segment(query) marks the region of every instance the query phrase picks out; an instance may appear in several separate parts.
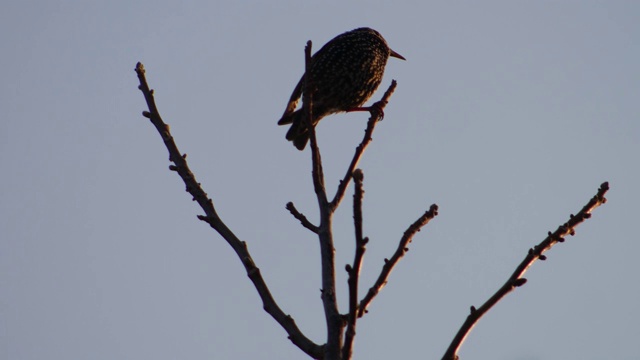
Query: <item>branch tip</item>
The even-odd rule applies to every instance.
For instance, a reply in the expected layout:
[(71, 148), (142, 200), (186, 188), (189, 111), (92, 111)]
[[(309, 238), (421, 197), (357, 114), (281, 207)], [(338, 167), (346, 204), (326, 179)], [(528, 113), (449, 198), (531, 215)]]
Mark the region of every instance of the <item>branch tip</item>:
[(363, 171), (359, 168), (355, 170), (354, 171), (353, 176), (355, 181), (363, 181)]
[(319, 227), (313, 224), (307, 219), (305, 215), (301, 213), (296, 209), (294, 204), (292, 202), (288, 202), (285, 207), (301, 224), (304, 227), (316, 234), (319, 232)]

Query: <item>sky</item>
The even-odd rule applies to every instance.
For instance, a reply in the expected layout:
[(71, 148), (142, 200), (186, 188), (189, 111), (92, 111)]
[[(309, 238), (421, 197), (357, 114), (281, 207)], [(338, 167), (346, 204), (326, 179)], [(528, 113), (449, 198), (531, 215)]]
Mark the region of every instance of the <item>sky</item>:
[[(371, 1), (367, 2), (55, 1), (4, 1), (0, 7), (0, 289), (0, 358), (9, 360), (62, 359), (307, 359), (265, 311), (238, 258), (225, 241), (196, 216), (202, 213), (169, 167), (167, 152), (157, 132), (141, 114), (146, 108), (133, 67), (142, 61), (162, 115), (195, 174), (226, 223), (246, 243), (279, 305), (315, 343), (324, 343), (325, 331), (321, 300), (318, 241), (284, 209), (290, 200), (315, 223), (318, 215), (311, 180), (309, 151), (299, 152), (283, 138), (287, 129), (276, 125), (303, 70), (304, 44), (311, 39), (316, 50), (337, 34), (362, 26), (376, 28), (406, 61), (390, 59), (376, 101), (394, 78), (399, 83), (360, 165), (364, 173), (364, 233), (371, 238), (365, 257), (360, 292), (364, 294), (396, 247), (404, 230), (434, 202), (440, 206), (439, 216), (417, 234), (407, 253), (358, 325), (353, 359), (440, 359), (472, 305), (479, 306), (500, 287), (531, 248), (583, 207), (605, 180), (611, 182), (607, 202), (565, 242), (555, 247), (526, 273), (527, 284), (505, 298), (479, 322), (459, 352), (462, 359), (639, 359), (640, 288), (637, 284), (638, 229), (640, 129), (640, 4), (632, 1)], [(369, 114), (353, 113), (326, 117), (317, 128), (329, 194), (333, 194), (361, 137)], [(345, 264), (352, 261), (354, 246), (350, 188), (334, 220), (339, 304), (347, 311)]]

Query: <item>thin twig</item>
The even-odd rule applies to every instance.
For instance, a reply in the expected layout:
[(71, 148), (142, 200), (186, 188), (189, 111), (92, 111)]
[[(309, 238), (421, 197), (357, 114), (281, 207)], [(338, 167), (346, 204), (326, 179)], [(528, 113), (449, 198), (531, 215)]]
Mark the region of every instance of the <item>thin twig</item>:
[(311, 76), (311, 55), (312, 43), (309, 39), (305, 48), (305, 63), (304, 86), (303, 98), (304, 110), (306, 114), (306, 124), (309, 134), (312, 159), (312, 174), (314, 189), (318, 197), (318, 200), (321, 204), (326, 202), (326, 192), (324, 184), (324, 176), (320, 152), (318, 147), (315, 129), (313, 122), (313, 114), (312, 107), (314, 87), (313, 80)]
[(385, 263), (379, 276), (375, 283), (369, 290), (366, 296), (361, 301), (358, 308), (358, 317), (362, 317), (367, 312), (367, 308), (371, 302), (379, 292), (386, 284), (389, 276), (394, 267), (408, 250), (408, 245), (416, 233), (438, 214), (438, 206), (434, 203), (428, 210), (412, 224), (407, 229), (404, 233), (400, 241), (397, 249), (391, 258), (392, 259), (385, 259)]
[(286, 208), (304, 227), (317, 234), (319, 230), (319, 228), (310, 222), (306, 217), (306, 216), (301, 213), (297, 210), (292, 202), (288, 202), (286, 205)]
[(190, 193), (204, 211), (207, 216), (198, 216), (199, 219), (208, 223), (223, 237), (234, 250), (244, 266), (248, 276), (253, 283), (263, 302), (263, 307), (286, 331), (290, 340), (303, 351), (314, 359), (322, 359), (324, 356), (322, 347), (314, 343), (302, 333), (291, 316), (284, 313), (277, 304), (253, 260), (248, 250), (246, 243), (238, 239), (236, 235), (228, 228), (218, 215), (211, 200), (196, 180), (187, 163), (186, 156), (181, 154), (176, 145), (170, 132), (169, 126), (164, 123), (156, 106), (153, 92), (148, 85), (143, 64), (138, 62), (135, 69), (140, 83), (139, 87), (145, 98), (149, 111), (144, 111), (143, 116), (148, 117), (160, 134), (169, 152), (170, 160), (174, 165), (169, 166), (171, 170), (175, 171), (179, 174), (186, 186), (186, 191)]
[(356, 329), (358, 302), (358, 283), (360, 272), (368, 238), (363, 237), (363, 227), (362, 202), (364, 194), (363, 185), (363, 173), (361, 169), (356, 169), (353, 175), (355, 187), (354, 192), (354, 202), (353, 206), (354, 216), (355, 238), (356, 249), (352, 266), (348, 265), (346, 267), (348, 274), (349, 300), (349, 311), (342, 359), (351, 359), (352, 353), (353, 343), (356, 333)]
[(530, 249), (524, 259), (518, 266), (502, 287), (479, 308), (471, 307), (471, 311), (442, 358), (444, 360), (459, 360), (458, 353), (462, 344), (480, 318), (485, 314), (505, 296), (516, 288), (525, 284), (526, 280), (523, 276), (530, 266), (538, 259), (545, 260), (546, 256), (542, 254), (559, 242), (564, 242), (567, 235), (575, 235), (575, 228), (582, 222), (591, 217), (591, 212), (596, 208), (606, 202), (605, 194), (609, 189), (608, 181), (601, 184), (597, 193), (575, 216), (572, 214), (567, 222), (557, 228), (553, 233), (549, 232), (546, 238), (538, 245)]
[(344, 196), (349, 183), (356, 168), (367, 146), (372, 140), (372, 135), (376, 125), (380, 121), (384, 115), (383, 111), (395, 89), (397, 85), (396, 81), (392, 80), (391, 84), (380, 100), (370, 107), (371, 117), (369, 118), (363, 139), (356, 149), (355, 153), (344, 177), (341, 181), (334, 197), (330, 204), (332, 211), (335, 211)]

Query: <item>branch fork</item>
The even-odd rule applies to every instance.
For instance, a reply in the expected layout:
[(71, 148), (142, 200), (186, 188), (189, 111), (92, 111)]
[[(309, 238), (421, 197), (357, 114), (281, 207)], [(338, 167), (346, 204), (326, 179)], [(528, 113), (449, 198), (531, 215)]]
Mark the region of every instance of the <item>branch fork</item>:
[[(222, 236), (233, 249), (245, 268), (247, 275), (254, 285), (263, 303), (264, 310), (274, 318), (287, 333), (289, 339), (312, 359), (339, 360), (351, 359), (356, 330), (357, 320), (366, 314), (369, 305), (387, 283), (392, 270), (406, 253), (414, 236), (438, 214), (438, 207), (435, 203), (405, 230), (393, 255), (384, 261), (379, 276), (363, 298), (359, 298), (359, 280), (363, 259), (369, 240), (364, 234), (362, 208), (364, 193), (364, 173), (357, 166), (366, 148), (372, 140), (372, 135), (376, 125), (384, 116), (384, 109), (398, 84), (393, 80), (381, 100), (368, 107), (352, 109), (348, 111), (369, 111), (371, 115), (367, 123), (363, 139), (356, 148), (352, 159), (330, 202), (327, 196), (321, 158), (312, 119), (312, 79), (306, 75), (304, 81), (304, 103), (307, 114), (312, 164), (312, 178), (320, 212), (319, 225), (314, 224), (290, 202), (285, 207), (302, 226), (318, 236), (320, 247), (322, 267), (322, 280), (321, 297), (325, 314), (327, 330), (327, 342), (321, 346), (308, 339), (297, 326), (293, 317), (283, 312), (273, 297), (258, 267), (251, 256), (246, 242), (240, 240), (226, 225), (217, 213), (213, 202), (196, 180), (187, 163), (187, 156), (179, 151), (170, 132), (170, 128), (162, 119), (156, 105), (153, 90), (148, 87), (144, 66), (139, 62), (135, 69), (140, 83), (139, 87), (145, 98), (148, 109), (141, 114), (155, 126), (169, 152), (170, 170), (176, 172), (184, 182), (186, 190), (204, 211), (204, 215), (198, 215), (198, 219), (207, 223)], [(460, 347), (479, 319), (511, 291), (526, 284), (525, 272), (537, 260), (547, 260), (545, 253), (558, 243), (564, 242), (567, 235), (575, 236), (575, 228), (591, 216), (593, 210), (607, 201), (605, 197), (610, 185), (606, 182), (601, 185), (596, 194), (576, 215), (570, 215), (569, 220), (561, 225), (538, 244), (529, 249), (524, 259), (498, 291), (478, 308), (470, 306), (469, 314), (443, 356), (442, 360), (457, 360)], [(332, 217), (345, 195), (350, 180), (354, 180), (353, 211), (355, 238), (355, 251), (353, 263), (345, 266), (348, 276), (349, 306), (348, 313), (340, 314), (336, 300), (335, 257), (332, 230)], [(305, 49), (305, 74), (310, 74), (311, 44), (309, 40)]]

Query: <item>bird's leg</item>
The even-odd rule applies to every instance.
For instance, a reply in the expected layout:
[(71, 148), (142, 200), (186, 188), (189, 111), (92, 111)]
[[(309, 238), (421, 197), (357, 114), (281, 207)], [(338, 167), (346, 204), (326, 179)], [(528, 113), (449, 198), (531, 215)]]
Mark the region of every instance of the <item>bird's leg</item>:
[(347, 109), (346, 112), (365, 111), (370, 112), (372, 116), (375, 116), (379, 118), (379, 120), (383, 120), (384, 116), (384, 110), (383, 110), (386, 105), (386, 101), (378, 101), (368, 107), (358, 107)]

